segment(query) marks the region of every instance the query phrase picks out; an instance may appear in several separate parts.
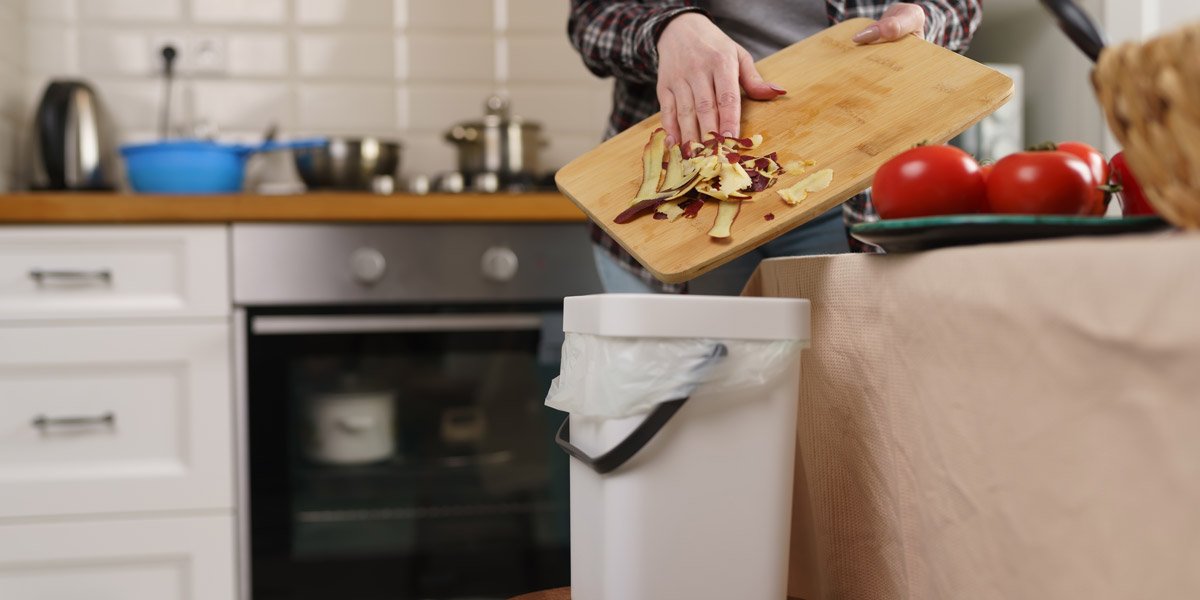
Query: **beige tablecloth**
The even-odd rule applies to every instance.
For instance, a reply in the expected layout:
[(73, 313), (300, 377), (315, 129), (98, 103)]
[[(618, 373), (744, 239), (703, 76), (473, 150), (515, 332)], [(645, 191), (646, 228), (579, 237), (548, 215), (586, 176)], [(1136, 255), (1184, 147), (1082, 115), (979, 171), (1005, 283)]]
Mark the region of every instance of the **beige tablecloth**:
[(752, 295), (805, 297), (813, 301), (814, 347), (804, 355), (790, 594), (810, 599), (1200, 599), (1200, 235), (1161, 234), (958, 248), (910, 255), (819, 257), (765, 261), (746, 291)]

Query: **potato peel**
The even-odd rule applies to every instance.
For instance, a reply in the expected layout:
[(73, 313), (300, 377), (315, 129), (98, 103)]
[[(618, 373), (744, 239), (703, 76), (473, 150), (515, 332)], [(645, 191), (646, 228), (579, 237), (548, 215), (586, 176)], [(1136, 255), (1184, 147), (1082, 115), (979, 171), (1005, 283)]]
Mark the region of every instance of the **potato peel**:
[(780, 190), (778, 193), (784, 202), (793, 206), (798, 204), (806, 199), (809, 193), (813, 193), (821, 191), (827, 188), (832, 182), (834, 173), (832, 169), (823, 169), (810, 175), (796, 184), (788, 188)]
[[(744, 201), (754, 201), (754, 194), (772, 187), (787, 170), (779, 161), (776, 152), (759, 156), (757, 150), (762, 147), (763, 137), (760, 133), (746, 137), (726, 137), (711, 131), (701, 142), (690, 142), (684, 145), (666, 145), (666, 131), (660, 128), (654, 131), (643, 151), (643, 179), (639, 190), (630, 207), (618, 217), (617, 223), (626, 223), (650, 213), (657, 220), (675, 221), (681, 218), (693, 218), (707, 200), (717, 200), (718, 212), (708, 235), (717, 239), (729, 237), (732, 225)], [(821, 186), (807, 178), (809, 185), (792, 188), (785, 198), (809, 194), (828, 185), (828, 180)], [(789, 167), (803, 168), (803, 163), (789, 163)]]

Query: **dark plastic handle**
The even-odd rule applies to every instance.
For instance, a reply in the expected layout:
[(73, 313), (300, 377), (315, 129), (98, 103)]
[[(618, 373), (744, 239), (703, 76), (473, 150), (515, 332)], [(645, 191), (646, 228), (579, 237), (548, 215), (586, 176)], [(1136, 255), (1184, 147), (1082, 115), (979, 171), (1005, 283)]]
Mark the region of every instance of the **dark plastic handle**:
[(572, 444), (570, 440), (569, 417), (563, 421), (556, 436), (556, 443), (570, 455), (600, 474), (605, 474), (615, 470), (630, 460), (653, 439), (678, 411), (689, 398), (672, 400), (659, 404), (633, 432), (609, 451), (597, 457), (593, 457)]
[(1056, 17), (1059, 27), (1074, 43), (1078, 48), (1094, 62), (1098, 61), (1100, 55), (1107, 44), (1105, 37), (1092, 18), (1079, 6), (1072, 0), (1041, 0), (1042, 4)]
[[(615, 470), (630, 460), (655, 437), (689, 399), (691, 395), (681, 398), (662, 402), (653, 409), (642, 423), (623, 440), (603, 455), (594, 458), (570, 442), (570, 434), (569, 417), (564, 420), (556, 435), (555, 442), (568, 454), (591, 468), (599, 474), (606, 474)], [(704, 373), (728, 354), (727, 347), (723, 344), (716, 344), (709, 355), (695, 369), (697, 376), (692, 389), (699, 385)]]

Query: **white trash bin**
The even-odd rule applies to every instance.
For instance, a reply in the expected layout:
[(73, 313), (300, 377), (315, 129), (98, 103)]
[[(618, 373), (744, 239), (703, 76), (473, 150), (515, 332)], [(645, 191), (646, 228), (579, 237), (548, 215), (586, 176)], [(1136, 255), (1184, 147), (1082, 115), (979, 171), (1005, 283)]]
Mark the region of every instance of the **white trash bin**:
[(546, 404), (570, 413), (556, 440), (572, 457), (570, 471), (572, 600), (784, 600), (787, 591), (788, 557), (801, 349), (809, 346), (809, 302), (801, 299), (608, 294), (565, 299), (562, 373), (552, 386)]

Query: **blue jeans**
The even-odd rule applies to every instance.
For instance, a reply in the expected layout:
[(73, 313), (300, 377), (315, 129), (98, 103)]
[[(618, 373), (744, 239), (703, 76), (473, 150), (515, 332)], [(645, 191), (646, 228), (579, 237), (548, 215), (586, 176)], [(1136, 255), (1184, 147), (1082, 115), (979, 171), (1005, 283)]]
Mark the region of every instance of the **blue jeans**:
[[(708, 273), (689, 282), (689, 292), (694, 294), (713, 295), (738, 295), (762, 259), (793, 256), (847, 253), (849, 249), (841, 207), (838, 206), (813, 220)], [(656, 291), (624, 268), (605, 250), (597, 246), (594, 251), (598, 271), (605, 293), (652, 293)]]

